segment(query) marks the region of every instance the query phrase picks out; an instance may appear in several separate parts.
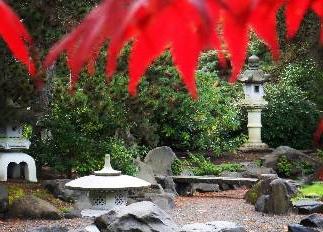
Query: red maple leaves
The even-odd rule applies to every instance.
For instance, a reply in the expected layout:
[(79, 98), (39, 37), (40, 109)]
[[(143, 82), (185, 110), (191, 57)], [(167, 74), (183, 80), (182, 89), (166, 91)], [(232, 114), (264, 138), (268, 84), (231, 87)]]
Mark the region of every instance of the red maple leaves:
[[(295, 35), (302, 19), (306, 12), (311, 9), (323, 20), (323, 0), (212, 0), (105, 0), (96, 7), (75, 30), (53, 47), (45, 61), (46, 66), (50, 64), (65, 50), (68, 58), (68, 65), (72, 72), (71, 85), (73, 87), (83, 66), (87, 66), (90, 73), (94, 72), (93, 65), (100, 49), (106, 41), (109, 41), (107, 64), (107, 76), (111, 77), (115, 70), (117, 58), (123, 46), (130, 40), (134, 41), (129, 64), (129, 92), (134, 95), (141, 77), (153, 60), (167, 48), (171, 51), (175, 63), (187, 88), (193, 97), (197, 96), (194, 74), (199, 54), (202, 50), (210, 48), (222, 50), (223, 46), (229, 51), (232, 67), (232, 74), (230, 81), (234, 82), (245, 61), (248, 41), (248, 34), (250, 29), (254, 31), (267, 43), (275, 59), (279, 56), (279, 47), (276, 29), (276, 16), (278, 11), (282, 6), (286, 6), (287, 34), (289, 38)], [(221, 24), (222, 32), (218, 33), (217, 26)]]
[(14, 12), (1, 0), (0, 1), (0, 13), (1, 17), (0, 20), (0, 37), (2, 37), (15, 57), (17, 59), (23, 63), (27, 67), (28, 71), (31, 75), (35, 75), (36, 71), (35, 65), (33, 63), (28, 50), (28, 45), (32, 44), (32, 40), (30, 36), (22, 23)]

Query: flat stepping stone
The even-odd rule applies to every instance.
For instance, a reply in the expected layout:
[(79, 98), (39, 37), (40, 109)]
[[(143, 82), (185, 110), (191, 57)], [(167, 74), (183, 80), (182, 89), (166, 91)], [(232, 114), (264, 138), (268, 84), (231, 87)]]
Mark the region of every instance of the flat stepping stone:
[(323, 213), (323, 203), (318, 201), (308, 200), (301, 200), (297, 202), (293, 205), (299, 210), (297, 211), (301, 214), (308, 214), (319, 213)]

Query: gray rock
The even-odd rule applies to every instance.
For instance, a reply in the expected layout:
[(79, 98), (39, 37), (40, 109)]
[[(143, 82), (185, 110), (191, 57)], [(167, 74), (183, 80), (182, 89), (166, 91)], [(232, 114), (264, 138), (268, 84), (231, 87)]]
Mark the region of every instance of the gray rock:
[(145, 201), (132, 204), (128, 206), (121, 207), (115, 208), (110, 211), (106, 214), (99, 217), (95, 219), (95, 223), (101, 232), (120, 232), (118, 231), (127, 232), (149, 232), (153, 231), (168, 232), (175, 232), (180, 231), (178, 227), (173, 221), (164, 211), (154, 204), (150, 202)]
[(289, 185), (286, 181), (282, 179), (278, 179), (274, 176), (263, 179), (259, 182), (251, 189), (246, 193), (245, 198), (249, 203), (255, 204), (256, 211), (262, 212), (270, 214), (280, 215), (284, 215), (290, 213), (293, 208), (291, 200), (291, 196), (290, 192), (292, 192)]
[(266, 174), (276, 174), (276, 173), (272, 168), (262, 167), (247, 167), (245, 171), (242, 173), (242, 177), (249, 178), (260, 178), (261, 175)]
[(288, 232), (318, 232), (320, 231), (309, 227), (305, 227), (301, 225), (297, 224), (292, 224), (288, 225)]
[(218, 184), (201, 183), (197, 183), (192, 185), (193, 191), (194, 192), (219, 192), (220, 190), (220, 188)]
[(63, 217), (63, 215), (58, 209), (48, 202), (31, 195), (27, 195), (14, 201), (11, 206), (9, 210), (9, 213), (11, 217), (19, 218), (34, 219), (51, 219), (55, 220), (64, 218)]
[(308, 214), (319, 213), (323, 213), (323, 203), (321, 202), (316, 201), (312, 200), (300, 200), (294, 204), (294, 206), (298, 211), (301, 214)]
[(82, 218), (81, 210), (75, 209), (73, 209), (69, 211), (65, 213), (64, 214), (64, 218), (68, 219), (81, 218)]
[(204, 224), (200, 223), (198, 223), (186, 225), (183, 226), (180, 232), (245, 232), (245, 229), (242, 227), (232, 222), (222, 221), (215, 221), (213, 222), (209, 222)]
[(300, 183), (294, 180), (285, 180), (285, 185), (287, 189), (289, 195), (291, 196), (296, 194), (297, 192), (298, 194), (298, 190), (301, 185)]
[(158, 177), (157, 178), (157, 183), (161, 185), (165, 192), (170, 193), (177, 195), (178, 195), (177, 191), (176, 190), (176, 186), (175, 182), (174, 182), (172, 177), (168, 176), (160, 176)]
[(226, 183), (222, 183), (220, 186), (221, 190), (226, 191), (232, 189), (229, 184)]
[(286, 183), (287, 182), (282, 179), (275, 179), (277, 180), (273, 180), (270, 184), (271, 188), (271, 192), (270, 196), (268, 200), (268, 213), (270, 213), (278, 215), (285, 215), (291, 212), (292, 207), (292, 203), (286, 187)]
[(175, 195), (170, 193), (164, 193), (156, 195), (152, 195), (146, 194), (145, 197), (144, 201), (150, 201), (155, 204), (159, 207), (164, 210), (172, 209), (175, 208)]
[(139, 170), (139, 171), (136, 176), (137, 177), (141, 179), (145, 180), (152, 184), (157, 184), (157, 182), (154, 175), (154, 172), (151, 166), (145, 163), (140, 161), (140, 159), (136, 159), (135, 162)]
[(259, 212), (269, 213), (268, 212), (268, 207), (269, 195), (261, 195), (257, 200), (255, 206), (255, 210)]
[(3, 185), (0, 185), (0, 214), (6, 213), (8, 211), (9, 203), (9, 197), (7, 187)]
[(46, 189), (55, 196), (55, 197), (67, 202), (75, 202), (80, 196), (82, 194), (81, 191), (75, 190), (73, 190), (65, 188), (65, 185), (66, 183), (72, 181), (69, 179), (57, 179), (55, 180), (45, 180), (42, 184), (44, 187)]
[(153, 170), (155, 175), (169, 176), (172, 175), (171, 165), (176, 158), (175, 154), (170, 147), (164, 146), (162, 147), (158, 147), (148, 152), (147, 156), (145, 158), (145, 163), (151, 166)]
[(61, 226), (54, 226), (50, 227), (40, 227), (27, 230), (27, 232), (67, 232), (69, 231), (68, 228)]
[(311, 227), (319, 228), (323, 229), (323, 215), (319, 214), (313, 214), (303, 219), (300, 223), (300, 224), (304, 226)]
[(281, 146), (277, 148), (276, 148), (272, 153), (264, 156), (262, 160), (263, 160), (263, 166), (265, 167), (272, 168), (275, 170), (276, 170), (278, 158), (283, 155), (285, 155), (289, 160), (294, 161), (299, 161), (301, 160), (306, 161), (316, 166), (318, 165), (316, 161), (314, 159), (298, 150), (291, 148), (287, 146)]

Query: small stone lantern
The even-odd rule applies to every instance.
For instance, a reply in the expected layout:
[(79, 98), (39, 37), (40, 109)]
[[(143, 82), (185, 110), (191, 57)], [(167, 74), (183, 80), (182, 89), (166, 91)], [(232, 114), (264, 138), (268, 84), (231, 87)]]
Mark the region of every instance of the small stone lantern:
[(22, 126), (19, 124), (10, 123), (5, 126), (0, 128), (0, 181), (7, 181), (8, 175), (7, 177), (9, 165), (12, 165), (11, 176), (13, 178), (20, 178), (22, 165), (23, 163), (24, 176), (26, 180), (33, 182), (37, 182), (36, 171), (36, 167), (35, 162), (33, 158), (27, 154), (19, 151), (25, 149), (29, 149), (30, 144), (29, 140), (23, 137), (22, 132)]
[(114, 207), (123, 206), (127, 204), (128, 190), (134, 189), (138, 189), (151, 186), (152, 185), (148, 182), (138, 178), (126, 175), (122, 175), (120, 171), (115, 170), (111, 167), (110, 160), (110, 155), (105, 155), (105, 164), (103, 169), (99, 171), (94, 172), (94, 175), (91, 175), (79, 178), (69, 182), (65, 186), (66, 188), (76, 190), (81, 190), (87, 193), (83, 195), (83, 199), (79, 199), (79, 201), (88, 201), (89, 204), (83, 209), (81, 213), (83, 217), (96, 217), (101, 215), (107, 212)]
[(261, 121), (261, 113), (263, 108), (268, 104), (263, 97), (265, 96), (264, 92), (263, 83), (269, 80), (270, 75), (263, 72), (259, 67), (259, 58), (254, 55), (248, 58), (248, 69), (246, 70), (239, 76), (238, 81), (244, 84), (244, 91), (245, 97), (241, 104), (247, 109), (248, 115), (248, 131), (249, 137), (248, 142), (243, 145), (239, 150), (246, 151), (264, 151), (269, 149), (268, 145), (262, 142), (261, 135), (261, 130), (262, 126)]

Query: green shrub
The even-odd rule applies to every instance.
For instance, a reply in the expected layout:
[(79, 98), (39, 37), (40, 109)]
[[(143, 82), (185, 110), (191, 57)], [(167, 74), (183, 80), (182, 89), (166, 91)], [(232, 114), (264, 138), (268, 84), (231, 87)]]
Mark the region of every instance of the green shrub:
[(278, 174), (284, 176), (282, 177), (294, 178), (301, 175), (304, 176), (309, 175), (314, 173), (314, 169), (313, 165), (305, 161), (299, 161), (289, 160), (287, 156), (283, 155), (284, 156), (280, 156), (277, 163), (277, 172)]
[(266, 100), (268, 101), (268, 105), (263, 114), (263, 140), (272, 147), (277, 147), (281, 145), (289, 146), (298, 149), (304, 149), (312, 147), (313, 134), (317, 125), (319, 117), (319, 112), (315, 104), (309, 100), (305, 93), (298, 87), (287, 82), (282, 82), (274, 84), (268, 84), (266, 87)]
[(173, 175), (180, 175), (182, 172), (184, 168), (183, 169), (183, 164), (181, 160), (177, 159), (175, 159), (172, 164), (171, 167), (171, 168)]
[(181, 160), (177, 159), (173, 162), (172, 166), (172, 170), (174, 175), (179, 175), (184, 169), (191, 170), (194, 174), (195, 175), (201, 176), (206, 175), (213, 175), (217, 176), (218, 175), (224, 171), (229, 171), (233, 172), (242, 170), (242, 166), (240, 164), (234, 163), (226, 163), (218, 165), (213, 164), (210, 160), (205, 158), (203, 155), (199, 154), (190, 154), (188, 158), (185, 160)]
[(323, 72), (320, 67), (316, 64), (314, 60), (310, 59), (305, 60), (300, 62), (292, 63), (288, 65), (282, 70), (281, 77), (282, 81), (288, 84), (297, 86), (306, 94), (309, 99), (317, 104), (320, 110), (323, 110), (323, 97), (322, 93), (323, 85)]
[(281, 156), (280, 156), (277, 163), (277, 168), (278, 174), (283, 175), (285, 177), (290, 177), (292, 173), (294, 167), (292, 162), (288, 160), (287, 156), (283, 156), (285, 155)]

